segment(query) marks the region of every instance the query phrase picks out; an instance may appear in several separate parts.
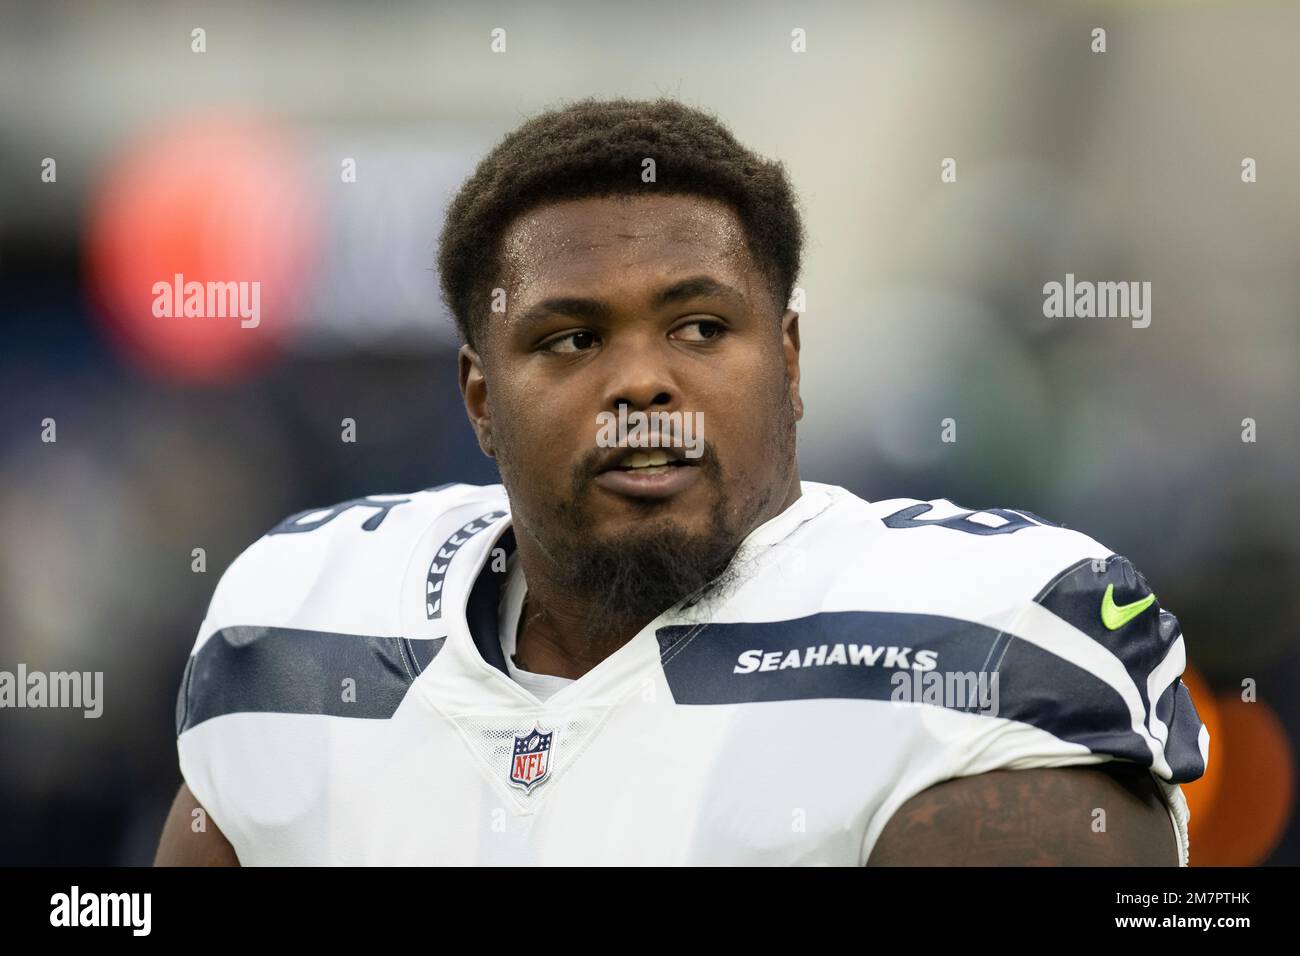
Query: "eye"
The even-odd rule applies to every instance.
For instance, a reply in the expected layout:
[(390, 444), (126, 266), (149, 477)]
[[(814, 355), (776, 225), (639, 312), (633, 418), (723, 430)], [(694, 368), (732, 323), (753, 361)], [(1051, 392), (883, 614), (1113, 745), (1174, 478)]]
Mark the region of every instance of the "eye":
[[(720, 321), (709, 319), (696, 319), (683, 324), (673, 331), (672, 336), (685, 341), (697, 342), (710, 341), (722, 337), (726, 330), (725, 325)], [(693, 332), (686, 331), (694, 329)]]
[(570, 354), (588, 350), (596, 345), (599, 340), (593, 331), (585, 330), (576, 330), (550, 340), (542, 345), (545, 351)]

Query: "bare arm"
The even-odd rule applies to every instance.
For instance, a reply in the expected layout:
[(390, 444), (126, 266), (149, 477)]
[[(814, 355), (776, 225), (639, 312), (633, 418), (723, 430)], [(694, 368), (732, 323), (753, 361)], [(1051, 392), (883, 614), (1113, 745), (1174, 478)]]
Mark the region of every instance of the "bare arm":
[[(201, 806), (186, 784), (182, 783), (167, 818), (154, 862), (154, 866), (240, 866), (239, 861), (232, 847), (210, 816)], [(197, 833), (194, 828), (195, 817), (193, 813), (195, 809), (203, 811), (204, 828)]]
[(1168, 809), (1147, 769), (1134, 764), (1113, 762), (1101, 766), (998, 771), (942, 782), (907, 800), (891, 818), (871, 851), (868, 866), (972, 865), (977, 866), (1088, 866), (1101, 865), (1178, 866), (1177, 844)]

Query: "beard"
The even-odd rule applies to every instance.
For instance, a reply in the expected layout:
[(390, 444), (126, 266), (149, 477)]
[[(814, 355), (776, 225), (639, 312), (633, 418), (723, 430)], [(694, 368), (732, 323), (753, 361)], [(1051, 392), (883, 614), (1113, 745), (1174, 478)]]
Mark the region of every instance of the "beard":
[(725, 573), (745, 533), (733, 525), (731, 502), (716, 454), (706, 441), (705, 454), (697, 466), (705, 471), (701, 476), (712, 489), (714, 499), (704, 531), (690, 531), (671, 515), (669, 503), (653, 501), (637, 505), (645, 517), (625, 531), (599, 537), (592, 536), (583, 501), (590, 469), (578, 467), (569, 499), (554, 510), (546, 549), (556, 557), (561, 585), (588, 597), (593, 607), (584, 639), (588, 646), (609, 634), (645, 622), (700, 591), (724, 587), (731, 576)]
[[(587, 597), (593, 608), (582, 639), (588, 649), (613, 634), (640, 627), (682, 601), (725, 597), (742, 576), (732, 562), (742, 542), (786, 492), (784, 485), (756, 486), (725, 473), (712, 443), (704, 441), (704, 454), (697, 465), (714, 498), (704, 530), (690, 531), (672, 515), (670, 502), (649, 501), (636, 504), (645, 517), (623, 532), (595, 537), (584, 505), (599, 452), (595, 451), (575, 468), (569, 497), (551, 510), (538, 542), (552, 559), (560, 585)], [(789, 404), (778, 410), (778, 427), (770, 439), (777, 459), (794, 462), (795, 418)]]

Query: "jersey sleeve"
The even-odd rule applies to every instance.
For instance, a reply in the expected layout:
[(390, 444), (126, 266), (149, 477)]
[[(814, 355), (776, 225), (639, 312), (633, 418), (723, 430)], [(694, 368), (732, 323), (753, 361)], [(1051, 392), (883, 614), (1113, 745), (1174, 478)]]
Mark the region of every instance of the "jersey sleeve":
[(398, 620), (398, 592), (414, 539), (438, 507), (420, 509), (420, 493), (407, 496), (371, 496), (288, 516), (238, 555), (219, 579), (188, 658), (177, 695), (176, 728), (179, 767), (185, 783), (245, 862), (247, 852), (266, 852), (251, 836), (264, 843), (277, 821), (294, 819), (321, 797), (331, 749), (329, 723), (307, 717), (388, 718), (400, 704), (420, 665), (404, 640)]
[(267, 652), (274, 644), (266, 638), (291, 614), (290, 602), (305, 590), (319, 562), (309, 550), (293, 547), (300, 542), (287, 538), (280, 541), (265, 535), (242, 550), (218, 580), (185, 665), (177, 695), (175, 719), (179, 768), (186, 786), (238, 853), (246, 844), (243, 822), (246, 816), (239, 802), (236, 775), (244, 776), (264, 761), (265, 741), (257, 738), (255, 727), (240, 721), (221, 718), (270, 707), (298, 682)]
[(217, 623), (222, 607), (243, 590), (238, 580), (242, 572), (240, 562), (248, 562), (253, 545), (242, 553), (220, 578), (185, 665), (177, 695), (175, 717), (178, 761), (182, 779), (200, 805), (237, 852), (242, 843), (238, 831), (238, 816), (233, 806), (227, 805), (211, 741), (210, 728), (200, 733), (195, 730), (207, 722), (207, 714), (221, 707), (221, 698), (231, 683), (223, 679), (220, 657), (214, 660), (212, 640), (222, 641)]
[(1162, 607), (1145, 580), (1127, 559), (1113, 554), (1106, 558), (1081, 559), (1059, 573), (1010, 622), (990, 666), (993, 704), (955, 736), (950, 777), (966, 776), (995, 770), (1094, 764), (1111, 760), (1129, 761), (1149, 768), (1168, 805), (1179, 844), (1181, 863), (1186, 866), (1188, 810), (1179, 785), (1203, 775), (1208, 758), (1209, 736), (1181, 679), (1186, 663), (1186, 650), (1178, 619)]

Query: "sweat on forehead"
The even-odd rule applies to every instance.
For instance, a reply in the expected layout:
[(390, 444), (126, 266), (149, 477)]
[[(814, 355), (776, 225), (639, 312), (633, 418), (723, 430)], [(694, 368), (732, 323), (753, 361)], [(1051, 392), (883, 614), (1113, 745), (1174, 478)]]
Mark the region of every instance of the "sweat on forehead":
[(744, 227), (729, 204), (702, 196), (663, 195), (642, 197), (618, 196), (582, 199), (546, 205), (521, 215), (507, 227), (502, 236), (498, 281), (511, 297), (527, 297), (534, 283), (556, 277), (575, 282), (660, 263), (670, 269), (675, 265), (705, 268), (710, 262), (734, 271), (734, 282), (747, 292), (755, 262)]

